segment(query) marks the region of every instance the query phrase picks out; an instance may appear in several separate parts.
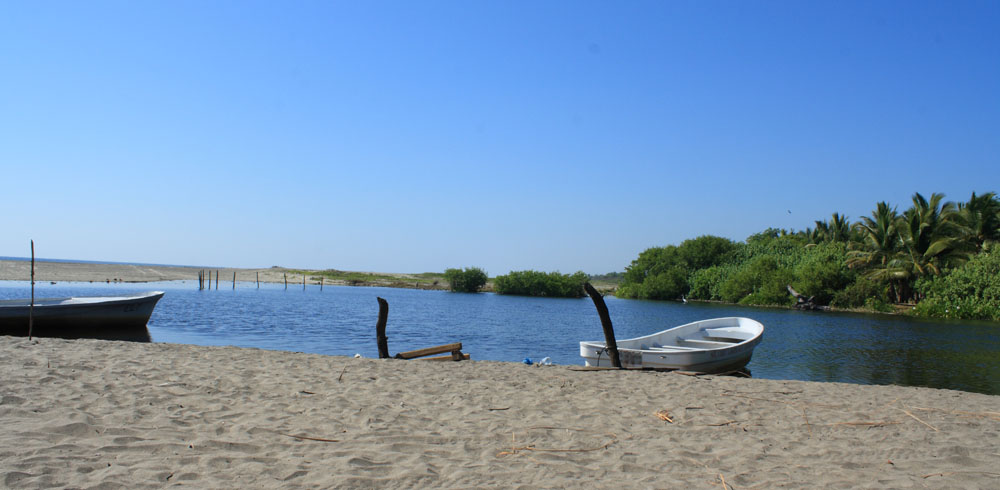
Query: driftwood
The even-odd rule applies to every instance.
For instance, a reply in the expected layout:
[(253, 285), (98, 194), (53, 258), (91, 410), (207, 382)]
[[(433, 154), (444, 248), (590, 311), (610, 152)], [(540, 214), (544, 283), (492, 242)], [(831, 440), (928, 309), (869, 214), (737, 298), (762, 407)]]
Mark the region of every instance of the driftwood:
[(588, 282), (584, 284), (584, 288), (594, 303), (599, 315), (604, 333), (606, 342), (606, 348), (608, 352), (613, 366), (620, 369), (623, 367), (620, 359), (612, 324), (608, 309), (601, 294)]
[[(399, 359), (407, 359), (426, 358), (421, 360), (444, 361), (456, 361), (469, 360), (471, 356), (461, 351), (462, 347), (462, 342), (453, 343), (398, 353), (394, 356), (390, 356), (387, 343), (386, 328), (388, 313), (388, 304), (386, 300), (380, 297), (376, 297), (379, 307), (379, 314), (376, 326), (376, 336), (379, 358), (384, 359), (392, 357)], [(447, 355), (427, 358), (426, 356), (448, 353)]]
[(379, 358), (390, 358), (387, 342), (387, 337), (385, 332), (388, 313), (388, 304), (386, 300), (380, 297), (377, 297), (377, 301), (379, 305), (379, 310), (378, 319), (376, 327), (377, 337), (377, 343)]
[(818, 305), (814, 303), (814, 296), (806, 297), (796, 291), (789, 285), (787, 285), (787, 289), (792, 296), (795, 297), (797, 302), (795, 306), (797, 309), (806, 310), (813, 310), (828, 311), (830, 306)]
[(411, 359), (449, 352), (456, 357), (463, 357), (463, 353), (461, 351), (462, 346), (461, 341), (457, 343), (453, 343), (410, 351), (397, 353), (395, 356), (396, 359)]

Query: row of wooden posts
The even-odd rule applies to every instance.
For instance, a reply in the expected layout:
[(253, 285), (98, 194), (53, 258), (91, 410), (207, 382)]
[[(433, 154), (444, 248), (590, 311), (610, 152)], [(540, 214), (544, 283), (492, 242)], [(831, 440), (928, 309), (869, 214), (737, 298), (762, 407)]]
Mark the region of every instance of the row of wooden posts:
[[(394, 356), (390, 356), (388, 346), (388, 338), (386, 334), (386, 328), (389, 308), (386, 300), (380, 297), (376, 297), (379, 307), (379, 313), (376, 325), (376, 337), (378, 353), (380, 359), (393, 357), (399, 359), (412, 359), (439, 354), (449, 353), (449, 354), (436, 357), (429, 357), (424, 360), (458, 361), (470, 359), (470, 355), (461, 353), (462, 346), (461, 342), (446, 344), (417, 350), (398, 353)], [(608, 309), (601, 294), (589, 283), (585, 283), (583, 287), (594, 303), (599, 315), (605, 335), (607, 349), (614, 368), (623, 369), (621, 362)]]
[[(200, 270), (198, 276), (199, 290), (212, 289), (212, 270)], [(219, 271), (215, 270), (215, 289), (218, 290), (220, 281), (219, 276)], [(237, 272), (234, 270), (232, 281), (232, 289), (235, 290), (237, 281)], [(258, 290), (260, 287), (260, 281), (259, 272), (256, 272), (256, 285)], [(288, 277), (286, 272), (284, 275), (284, 284), (286, 291), (288, 288)], [(319, 285), (321, 292), (323, 289), (325, 277), (321, 276)], [(302, 275), (302, 285), (304, 291), (306, 288), (306, 276)]]

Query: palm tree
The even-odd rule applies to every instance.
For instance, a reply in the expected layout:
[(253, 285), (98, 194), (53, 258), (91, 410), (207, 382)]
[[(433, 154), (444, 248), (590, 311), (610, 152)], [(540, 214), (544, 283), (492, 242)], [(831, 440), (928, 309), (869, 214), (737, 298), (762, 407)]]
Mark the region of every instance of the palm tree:
[(914, 278), (929, 274), (940, 275), (943, 269), (963, 263), (968, 260), (970, 248), (963, 238), (966, 234), (956, 204), (952, 202), (942, 202), (943, 194), (933, 193), (929, 201), (917, 192), (913, 197), (913, 206), (903, 214), (900, 234), (906, 251), (905, 258), (906, 267)]
[(832, 214), (831, 221), (828, 228), (828, 237), (830, 241), (839, 242), (847, 242), (850, 238), (850, 230), (851, 226), (847, 216), (842, 216), (836, 212)]
[(883, 201), (878, 203), (871, 217), (863, 217), (855, 225), (861, 240), (859, 247), (849, 252), (847, 263), (849, 267), (869, 269), (866, 275), (871, 279), (888, 282), (891, 293), (897, 302), (903, 299), (899, 285), (907, 276), (906, 270), (901, 266), (900, 259), (902, 248), (902, 242), (897, 227), (900, 218), (896, 210)]
[(959, 203), (958, 210), (969, 234), (969, 238), (976, 246), (981, 251), (984, 241), (1000, 239), (1000, 201), (994, 192), (990, 192), (978, 197), (974, 191), (968, 203)]

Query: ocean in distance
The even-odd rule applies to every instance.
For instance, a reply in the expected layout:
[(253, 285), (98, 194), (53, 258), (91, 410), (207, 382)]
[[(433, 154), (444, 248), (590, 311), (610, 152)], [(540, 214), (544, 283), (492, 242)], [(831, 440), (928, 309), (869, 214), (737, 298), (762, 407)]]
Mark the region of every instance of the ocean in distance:
[[(556, 364), (581, 365), (578, 341), (604, 339), (599, 319), (591, 299), (558, 299), (368, 287), (293, 285), (242, 283), (223, 283), (216, 289), (199, 291), (196, 280), (137, 284), (36, 283), (36, 297), (122, 294), (155, 290), (167, 292), (154, 311), (148, 327), (153, 341), (202, 345), (225, 345), (332, 355), (377, 357), (375, 330), (378, 311), (377, 296), (389, 302), (387, 334), (390, 353), (459, 341), (474, 360), (514, 361), (548, 357)], [(798, 311), (713, 304), (626, 300), (609, 297), (605, 298), (619, 339), (644, 335), (696, 320), (740, 315), (758, 320), (765, 325), (764, 338), (747, 367), (755, 378), (935, 387), (1000, 395), (1000, 323), (932, 321), (900, 316)], [(0, 299), (29, 297), (31, 284), (25, 281), (0, 281)]]

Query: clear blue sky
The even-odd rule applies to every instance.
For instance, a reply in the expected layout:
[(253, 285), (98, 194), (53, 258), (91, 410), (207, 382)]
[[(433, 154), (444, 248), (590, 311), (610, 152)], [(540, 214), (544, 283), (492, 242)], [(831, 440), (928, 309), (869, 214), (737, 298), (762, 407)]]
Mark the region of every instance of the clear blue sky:
[(233, 2), (199, 0), (146, 2), (0, 2), (0, 255), (26, 256), (34, 238), (39, 257), (247, 267), (272, 266), (403, 272), (441, 271), (448, 267), (480, 266), (493, 275), (524, 269), (597, 272), (622, 271), (642, 250), (710, 233), (738, 240), (769, 227), (803, 229), (837, 211), (855, 220), (884, 199), (905, 209), (913, 193), (943, 192), (951, 200), (967, 200), (971, 192), (1000, 191), (1000, 2), (571, 1)]

